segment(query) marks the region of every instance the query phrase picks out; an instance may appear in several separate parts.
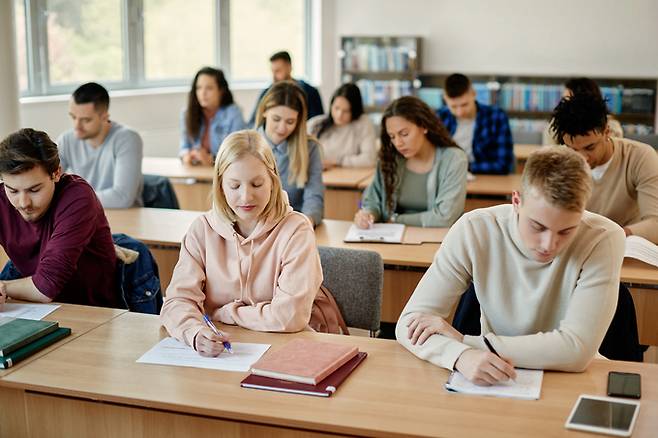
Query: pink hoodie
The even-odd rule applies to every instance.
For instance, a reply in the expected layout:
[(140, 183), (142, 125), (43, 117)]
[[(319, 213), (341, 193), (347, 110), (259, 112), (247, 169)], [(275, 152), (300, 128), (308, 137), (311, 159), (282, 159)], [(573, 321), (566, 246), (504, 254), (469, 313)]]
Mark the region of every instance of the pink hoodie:
[(296, 332), (308, 327), (313, 304), (323, 279), (321, 267), (313, 230), (307, 218), (289, 207), (287, 214), (278, 223), (267, 219), (261, 220), (249, 237), (244, 238), (235, 231), (232, 225), (223, 221), (211, 210), (193, 222), (182, 242), (179, 260), (176, 264), (161, 312), (161, 321), (172, 336), (192, 346), (196, 335), (204, 325), (201, 312), (208, 313), (213, 319), (258, 331)]

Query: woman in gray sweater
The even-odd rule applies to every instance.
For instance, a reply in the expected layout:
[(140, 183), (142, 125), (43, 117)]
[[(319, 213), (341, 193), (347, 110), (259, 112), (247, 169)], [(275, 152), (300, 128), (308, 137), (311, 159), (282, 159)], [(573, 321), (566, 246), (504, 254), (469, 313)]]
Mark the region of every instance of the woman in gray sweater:
[(424, 102), (414, 96), (406, 96), (393, 101), (384, 112), (381, 124), (381, 148), (376, 172), (372, 182), (364, 192), (362, 206), (355, 216), (355, 223), (362, 228), (366, 228), (374, 222), (394, 222), (426, 227), (449, 227), (458, 219), (464, 209), (468, 163), (466, 155), (456, 144), (438, 118)]

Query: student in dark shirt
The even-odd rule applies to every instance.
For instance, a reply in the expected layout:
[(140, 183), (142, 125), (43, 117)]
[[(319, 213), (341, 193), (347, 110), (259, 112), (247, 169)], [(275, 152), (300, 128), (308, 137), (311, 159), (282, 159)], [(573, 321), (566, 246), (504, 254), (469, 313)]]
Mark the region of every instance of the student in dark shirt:
[(111, 307), (118, 306), (118, 293), (115, 280), (116, 258), (109, 226), (102, 207), (91, 186), (79, 176), (62, 173), (57, 146), (46, 133), (29, 129), (23, 129), (4, 138), (0, 145), (0, 243), (20, 274), (20, 279), (0, 281), (0, 307), (7, 297), (36, 302), (48, 302), (53, 301)]

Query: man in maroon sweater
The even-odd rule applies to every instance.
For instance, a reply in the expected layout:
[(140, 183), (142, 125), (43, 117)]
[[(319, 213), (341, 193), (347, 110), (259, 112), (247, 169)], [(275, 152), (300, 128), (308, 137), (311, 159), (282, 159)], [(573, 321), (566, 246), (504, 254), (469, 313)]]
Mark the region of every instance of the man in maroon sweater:
[(118, 306), (118, 291), (115, 278), (116, 260), (110, 229), (102, 207), (90, 185), (80, 177), (62, 173), (57, 146), (46, 133), (29, 129), (23, 129), (10, 135), (0, 143), (0, 176), (2, 180), (0, 194), (0, 243), (20, 274), (17, 280), (0, 281), (0, 311), (6, 297), (37, 302), (53, 301), (111, 307)]

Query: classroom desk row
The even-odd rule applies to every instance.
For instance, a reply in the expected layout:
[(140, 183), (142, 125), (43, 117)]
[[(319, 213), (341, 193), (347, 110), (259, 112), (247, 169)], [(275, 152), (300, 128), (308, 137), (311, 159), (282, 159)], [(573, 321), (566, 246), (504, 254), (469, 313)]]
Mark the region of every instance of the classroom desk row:
[[(404, 244), (349, 243), (343, 242), (351, 221), (325, 220), (316, 229), (316, 240), (318, 245), (325, 246), (372, 250), (379, 253), (382, 257), (385, 265), (382, 307), (382, 321), (392, 323), (396, 322), (402, 310), (424, 273), (430, 265), (436, 252), (440, 248), (440, 243)], [(179, 210), (145, 209), (105, 210), (113, 232), (123, 232), (145, 242), (151, 249), (159, 265), (162, 285), (164, 291), (170, 281), (172, 272), (178, 257), (181, 240), (193, 220), (202, 213)], [(658, 319), (654, 317), (658, 312), (658, 268), (633, 259), (625, 259), (620, 277), (631, 289), (635, 303), (641, 343), (658, 346)]]
[[(653, 437), (658, 427), (658, 366), (652, 364), (594, 360), (584, 373), (545, 372), (540, 400), (532, 401), (471, 396), (448, 392), (442, 387), (450, 372), (415, 357), (393, 340), (302, 332), (294, 334), (261, 333), (222, 325), (234, 342), (266, 343), (276, 349), (293, 339), (298, 338), (353, 345), (368, 353), (368, 357), (330, 399), (241, 388), (239, 383), (247, 373), (135, 363), (137, 359), (166, 335), (156, 316), (128, 312), (108, 320), (69, 342), (59, 343), (49, 351), (0, 378), (0, 436), (50, 437), (93, 436), (98, 438), (171, 436), (196, 438), (204, 436), (241, 437), (252, 436), (291, 437), (380, 436), (395, 437), (468, 436), (515, 437), (542, 436), (562, 436), (585, 437), (590, 435), (563, 428), (569, 413), (580, 394), (605, 395), (608, 371), (638, 372), (642, 379), (642, 401), (633, 437)], [(88, 311), (76, 309), (81, 318)]]
[[(208, 166), (184, 166), (178, 158), (164, 158), (144, 157), (142, 169), (143, 173), (161, 175), (170, 179), (178, 198), (181, 209), (187, 210), (206, 211), (211, 207), (211, 196), (213, 168)], [(370, 184), (374, 174), (374, 168), (333, 168), (323, 172), (323, 180), (325, 187), (325, 217), (329, 219), (352, 220), (359, 206), (363, 190)], [(465, 210), (468, 211), (507, 202), (511, 193), (519, 188), (520, 175), (512, 174), (510, 175), (478, 175), (475, 180), (467, 183), (467, 196)]]

